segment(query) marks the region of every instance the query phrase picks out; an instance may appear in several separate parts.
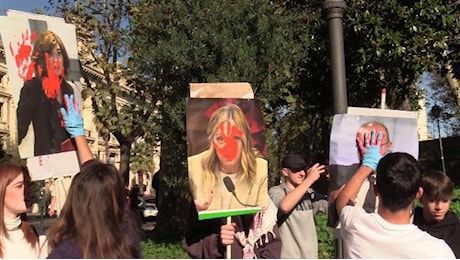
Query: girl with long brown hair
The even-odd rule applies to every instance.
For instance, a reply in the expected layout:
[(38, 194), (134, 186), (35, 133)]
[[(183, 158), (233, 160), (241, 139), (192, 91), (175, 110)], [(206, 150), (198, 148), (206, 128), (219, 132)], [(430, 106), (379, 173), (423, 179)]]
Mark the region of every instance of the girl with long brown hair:
[(46, 247), (39, 238), (32, 225), (25, 221), (21, 221), (21, 214), (27, 212), (26, 199), (24, 193), (24, 189), (25, 183), (23, 171), (21, 166), (8, 161), (2, 161), (0, 164), (0, 202), (4, 205), (0, 205), (0, 258), (45, 258), (47, 251)]
[(61, 109), (66, 129), (75, 141), (81, 166), (80, 172), (75, 175), (71, 184), (67, 198), (61, 213), (56, 222), (47, 232), (49, 246), (51, 250), (48, 258), (141, 258), (140, 245), (140, 229), (136, 221), (136, 216), (132, 215), (126, 202), (124, 183), (117, 169), (112, 165), (101, 162), (94, 159), (87, 143), (83, 125), (83, 120), (79, 113), (73, 98), (65, 95), (67, 110)]

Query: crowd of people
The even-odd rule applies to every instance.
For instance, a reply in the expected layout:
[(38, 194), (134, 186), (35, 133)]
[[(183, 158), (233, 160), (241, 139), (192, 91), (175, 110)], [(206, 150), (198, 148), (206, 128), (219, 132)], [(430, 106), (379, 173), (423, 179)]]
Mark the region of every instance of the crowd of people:
[[(409, 153), (393, 152), (387, 128), (379, 122), (367, 122), (358, 130), (357, 141), (360, 163), (346, 169), (348, 175), (331, 185), (328, 200), (318, 200), (312, 187), (326, 171), (326, 166), (315, 162), (310, 168), (300, 154), (287, 154), (281, 162), (282, 183), (268, 189), (268, 162), (255, 147), (251, 135), (251, 127), (240, 107), (229, 102), (216, 109), (210, 117), (207, 127), (208, 149), (188, 158), (189, 180), (193, 198), (186, 224), (183, 247), (192, 258), (318, 258), (318, 243), (315, 216), (318, 211), (328, 212), (331, 226), (335, 228), (343, 245), (343, 258), (460, 258), (460, 221), (449, 208), (454, 188), (452, 181), (444, 173), (433, 171), (423, 173), (418, 161)], [(26, 84), (18, 106), (19, 142), (25, 136), (27, 124), (40, 124), (25, 116), (24, 109), (29, 108), (27, 94), (34, 90), (54, 102), (52, 110), (58, 110), (64, 126), (52, 127), (59, 130), (59, 139), (53, 147), (43, 147), (37, 138), (35, 142), (35, 155), (64, 151), (62, 144), (69, 141), (75, 146), (81, 170), (70, 179), (62, 179), (65, 201), (56, 201), (55, 191), (50, 189), (50, 204), (47, 214), (57, 217), (56, 221), (46, 232), (46, 236), (39, 236), (31, 224), (24, 217), (28, 207), (27, 185), (29, 177), (25, 168), (6, 160), (0, 163), (0, 194), (2, 198), (0, 233), (0, 258), (142, 258), (140, 223), (126, 200), (126, 187), (117, 169), (112, 165), (94, 159), (87, 142), (82, 119), (71, 91), (62, 91), (67, 62), (65, 49), (53, 33), (47, 32), (42, 37), (36, 53), (48, 53), (48, 55), (36, 57), (36, 78)], [(202, 220), (197, 217), (201, 211), (237, 209), (246, 207), (259, 207), (257, 213)], [(54, 77), (59, 82), (58, 89), (52, 89), (49, 80)], [(415, 207), (416, 200), (420, 201), (421, 207)]]
[[(226, 105), (217, 110), (210, 121), (208, 132), (210, 143), (208, 150), (190, 158), (192, 187), (203, 186), (192, 201), (183, 244), (185, 250), (194, 258), (318, 258), (318, 241), (315, 225), (315, 215), (319, 210), (313, 195), (312, 185), (326, 172), (326, 166), (315, 162), (310, 168), (300, 154), (287, 154), (281, 162), (282, 183), (268, 189), (267, 176), (261, 173), (266, 169), (267, 163), (252, 146), (247, 122), (236, 105)], [(422, 172), (419, 162), (410, 154), (381, 148), (389, 143), (380, 127), (371, 127), (356, 140), (361, 156), (361, 163), (349, 180), (341, 186), (335, 197), (334, 204), (340, 226), (339, 232), (343, 242), (343, 257), (348, 258), (453, 258), (460, 256), (460, 221), (449, 208), (455, 186), (448, 176), (441, 172), (435, 171)], [(75, 142), (81, 169), (73, 178), (68, 191), (68, 195), (56, 221), (46, 232), (46, 236), (38, 236), (32, 225), (23, 218), (27, 209), (26, 186), (28, 179), (27, 171), (19, 165), (5, 160), (0, 163), (0, 192), (3, 204), (0, 247), (0, 258), (141, 258), (141, 227), (127, 204), (124, 183), (115, 166), (94, 159), (86, 140), (82, 119), (72, 95), (64, 95), (66, 107), (61, 109), (66, 130)], [(221, 208), (224, 203), (226, 208), (261, 207), (260, 213), (232, 217), (229, 223), (219, 218), (208, 220), (198, 220), (198, 211)], [(372, 186), (377, 201), (375, 210), (368, 211), (356, 201), (359, 191), (372, 174), (377, 179)], [(240, 187), (247, 187), (236, 192), (230, 190), (224, 180), (227, 176)], [(420, 201), (421, 207), (415, 207), (416, 200)], [(210, 165), (201, 164), (202, 160)], [(233, 147), (226, 147), (229, 142)]]
[(56, 221), (46, 232), (46, 236), (39, 236), (31, 224), (24, 220), (24, 214), (27, 210), (25, 190), (27, 177), (24, 168), (15, 163), (3, 160), (0, 164), (0, 194), (2, 194), (3, 212), (0, 216), (3, 220), (0, 226), (0, 258), (134, 258), (141, 258), (141, 232), (139, 223), (127, 204), (126, 197), (123, 193), (125, 185), (117, 169), (112, 165), (94, 159), (88, 145), (83, 126), (83, 121), (72, 95), (64, 95), (66, 107), (61, 109), (66, 129), (76, 145), (78, 158), (81, 166), (80, 171), (74, 176), (69, 189), (67, 198)]
[[(183, 245), (192, 258), (318, 258), (318, 240), (316, 232), (315, 214), (319, 211), (312, 186), (326, 171), (326, 166), (315, 162), (310, 168), (300, 154), (287, 154), (281, 162), (282, 183), (268, 189), (267, 176), (261, 173), (266, 169), (267, 163), (252, 146), (247, 122), (236, 105), (226, 105), (217, 110), (210, 121), (208, 132), (210, 143), (208, 150), (190, 158), (192, 187), (203, 186), (194, 198), (190, 208)], [(334, 204), (340, 226), (339, 232), (343, 242), (343, 257), (348, 258), (453, 258), (460, 256), (460, 221), (449, 208), (455, 186), (448, 176), (438, 171), (422, 172), (419, 162), (411, 154), (381, 148), (388, 143), (381, 128), (371, 127), (356, 140), (361, 156), (361, 163), (349, 180), (341, 186), (335, 197)], [(27, 210), (25, 188), (28, 178), (27, 171), (19, 165), (5, 160), (0, 163), (0, 192), (3, 196), (3, 208), (0, 247), (0, 258), (141, 258), (141, 235), (140, 226), (126, 202), (125, 185), (115, 166), (94, 160), (85, 137), (82, 118), (72, 96), (65, 95), (66, 108), (61, 108), (66, 130), (75, 142), (81, 169), (73, 178), (68, 191), (68, 195), (56, 221), (47, 231), (45, 236), (39, 236), (31, 224), (24, 220), (24, 214)], [(226, 208), (257, 206), (263, 209), (258, 213), (232, 217), (229, 223), (219, 218), (208, 220), (198, 220), (198, 211), (223, 208), (221, 204), (226, 204)], [(376, 209), (367, 211), (362, 204), (355, 204), (359, 191), (372, 174), (377, 178), (373, 187), (376, 198)], [(223, 180), (227, 176), (240, 187), (247, 187), (233, 194)], [(417, 198), (422, 206), (414, 207)], [(233, 151), (225, 146), (231, 142)], [(203, 157), (209, 166), (202, 164)]]

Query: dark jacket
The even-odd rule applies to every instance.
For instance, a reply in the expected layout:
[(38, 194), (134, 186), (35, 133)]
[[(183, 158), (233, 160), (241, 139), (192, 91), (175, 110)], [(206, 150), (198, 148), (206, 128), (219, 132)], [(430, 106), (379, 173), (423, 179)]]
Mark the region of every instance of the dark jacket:
[(460, 258), (460, 221), (454, 213), (450, 211), (446, 214), (444, 219), (438, 222), (432, 223), (426, 223), (423, 217), (423, 210), (420, 206), (415, 209), (414, 224), (418, 226), (422, 230), (426, 231), (431, 235), (437, 238), (443, 239), (451, 248), (457, 258)]
[[(185, 237), (182, 243), (184, 248), (190, 257), (199, 259), (208, 258), (225, 258), (226, 248), (220, 244), (220, 227), (226, 223), (225, 219), (198, 220), (198, 215), (193, 204), (190, 209), (186, 224)], [(254, 252), (257, 258), (270, 259), (279, 259), (281, 254), (281, 248), (282, 244), (280, 238), (279, 231), (277, 226), (275, 223), (273, 231), (275, 238), (272, 233), (268, 233), (268, 243), (263, 236), (264, 243), (260, 247), (254, 246)], [(242, 216), (232, 217), (232, 222), (235, 222), (238, 230), (244, 229), (246, 234), (247, 234), (253, 218), (253, 215), (246, 215)], [(231, 247), (231, 258), (236, 259), (241, 259), (243, 256), (243, 248), (236, 238)]]
[[(63, 101), (62, 105), (55, 99), (47, 98), (42, 88), (41, 79), (34, 78), (25, 82), (21, 90), (17, 110), (18, 132), (18, 143), (19, 145), (27, 133), (29, 125), (32, 123), (34, 131), (35, 140), (34, 147), (34, 156), (55, 153), (63, 151), (63, 142), (69, 139), (69, 136), (64, 127), (60, 115), (60, 108), (65, 106)], [(62, 95), (67, 94), (73, 94), (73, 88), (64, 80), (61, 85), (61, 89)]]

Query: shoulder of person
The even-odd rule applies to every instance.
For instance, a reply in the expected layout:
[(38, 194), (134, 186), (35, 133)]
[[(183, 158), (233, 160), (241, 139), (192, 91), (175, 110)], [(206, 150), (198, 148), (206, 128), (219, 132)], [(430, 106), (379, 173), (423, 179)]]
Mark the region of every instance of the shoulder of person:
[(189, 164), (192, 163), (201, 162), (202, 158), (203, 158), (209, 153), (206, 149), (206, 151), (204, 151), (200, 153), (190, 156), (187, 159)]
[(264, 171), (267, 173), (268, 169), (268, 161), (266, 159), (259, 157), (256, 159), (257, 167), (258, 172), (263, 170)]
[(282, 183), (271, 187), (269, 190), (274, 190), (272, 191), (280, 190), (284, 190), (285, 184), (286, 183)]
[(63, 93), (66, 94), (73, 94), (74, 92), (73, 88), (72, 87), (66, 80), (64, 80), (61, 87)]
[(32, 92), (40, 92), (42, 91), (41, 80), (35, 77), (31, 79), (24, 82), (24, 84), (21, 90), (21, 92), (27, 93)]

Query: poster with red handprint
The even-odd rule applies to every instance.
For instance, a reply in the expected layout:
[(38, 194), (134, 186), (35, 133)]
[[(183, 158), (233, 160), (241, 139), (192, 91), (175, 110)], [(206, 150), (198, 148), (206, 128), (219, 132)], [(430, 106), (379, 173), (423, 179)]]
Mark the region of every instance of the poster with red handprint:
[[(9, 85), (15, 110), (10, 117), (12, 122), (11, 132), (16, 135), (20, 158), (27, 158), (28, 163), (39, 168), (30, 169), (33, 178), (35, 173), (43, 171), (47, 177), (72, 174), (78, 172), (78, 163), (76, 159), (75, 146), (64, 127), (60, 108), (65, 106), (63, 98), (65, 94), (74, 95), (77, 102), (81, 102), (80, 70), (79, 66), (75, 26), (67, 24), (61, 19), (47, 16), (24, 13), (19, 14), (0, 16), (0, 33), (4, 48), (8, 73)], [(56, 166), (64, 159), (75, 161), (76, 167), (64, 167), (60, 170)]]
[(230, 210), (249, 207), (263, 207), (268, 205), (268, 174), (267, 149), (265, 139), (265, 127), (262, 113), (258, 101), (254, 97), (250, 83), (196, 83), (190, 84), (191, 98), (187, 101), (186, 114), (187, 143), (188, 155), (188, 173), (190, 186), (197, 211), (222, 210)]

